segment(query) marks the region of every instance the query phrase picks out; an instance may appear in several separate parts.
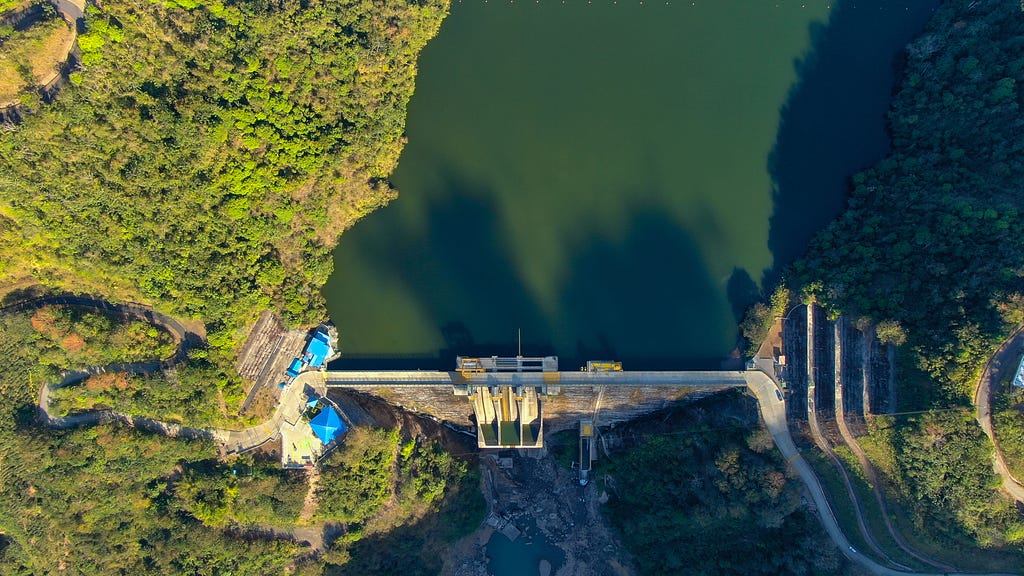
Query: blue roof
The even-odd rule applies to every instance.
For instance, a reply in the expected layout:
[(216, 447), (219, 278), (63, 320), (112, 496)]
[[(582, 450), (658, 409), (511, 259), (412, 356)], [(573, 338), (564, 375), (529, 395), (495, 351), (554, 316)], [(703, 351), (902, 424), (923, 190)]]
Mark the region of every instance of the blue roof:
[(1019, 366), (1017, 373), (1013, 381), (1013, 385), (1019, 387), (1024, 388), (1024, 359), (1023, 357)]
[(294, 358), (291, 363), (289, 367), (285, 373), (292, 377), (296, 377), (299, 373), (303, 366), (301, 360), (297, 358)]
[(327, 406), (315, 417), (310, 422), (310, 426), (315, 435), (320, 439), (323, 444), (328, 444), (335, 438), (347, 429), (337, 413), (332, 407)]
[(305, 354), (308, 358), (308, 364), (314, 368), (318, 368), (322, 367), (327, 358), (331, 353), (329, 344), (327, 341), (327, 335), (320, 332), (317, 332), (306, 348)]
[(315, 397), (310, 399), (306, 402), (307, 407), (315, 407), (317, 404), (319, 400)]

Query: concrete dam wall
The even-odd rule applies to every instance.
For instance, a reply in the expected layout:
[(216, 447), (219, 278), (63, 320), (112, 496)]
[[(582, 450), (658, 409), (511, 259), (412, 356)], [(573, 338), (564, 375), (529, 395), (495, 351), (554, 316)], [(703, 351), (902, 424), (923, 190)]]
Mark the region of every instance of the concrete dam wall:
[[(686, 399), (698, 399), (732, 387), (642, 386), (566, 386), (550, 391), (542, 402), (545, 433), (551, 433), (576, 427), (580, 419), (593, 418), (597, 410), (596, 425), (603, 426), (620, 423), (654, 412)], [(343, 389), (370, 394), (409, 411), (420, 413), (461, 426), (473, 426), (473, 406), (467, 397), (455, 395), (450, 385), (404, 387), (350, 386)]]

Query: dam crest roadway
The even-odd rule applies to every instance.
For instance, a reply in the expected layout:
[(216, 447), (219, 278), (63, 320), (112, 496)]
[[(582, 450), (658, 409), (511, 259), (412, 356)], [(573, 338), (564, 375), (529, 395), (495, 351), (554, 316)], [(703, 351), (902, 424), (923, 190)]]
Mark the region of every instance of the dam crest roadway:
[(491, 357), (478, 358), (457, 357), (455, 371), (314, 371), (301, 373), (295, 381), (304, 386), (331, 388), (385, 387), (390, 388), (450, 386), (454, 395), (468, 397), (473, 407), (479, 448), (543, 448), (543, 403), (548, 394), (558, 394), (563, 387), (584, 387), (598, 389), (608, 386), (623, 387), (640, 387), (707, 388), (717, 390), (748, 385), (748, 374), (741, 371), (623, 371), (621, 363), (612, 361), (589, 361), (580, 371), (558, 371), (558, 357)]

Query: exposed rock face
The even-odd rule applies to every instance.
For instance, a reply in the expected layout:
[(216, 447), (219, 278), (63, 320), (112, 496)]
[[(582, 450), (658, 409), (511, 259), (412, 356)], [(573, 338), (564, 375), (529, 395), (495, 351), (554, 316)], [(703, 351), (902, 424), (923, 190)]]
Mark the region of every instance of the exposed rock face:
[[(658, 410), (683, 399), (693, 400), (729, 388), (693, 387), (657, 387), (608, 386), (603, 387), (562, 387), (545, 398), (542, 405), (545, 434), (576, 427), (580, 418), (592, 418), (598, 409), (597, 424), (602, 426), (631, 420)], [(472, 426), (473, 407), (466, 397), (454, 395), (451, 386), (388, 388), (365, 386), (351, 389), (371, 394), (410, 411), (421, 413), (461, 426)]]

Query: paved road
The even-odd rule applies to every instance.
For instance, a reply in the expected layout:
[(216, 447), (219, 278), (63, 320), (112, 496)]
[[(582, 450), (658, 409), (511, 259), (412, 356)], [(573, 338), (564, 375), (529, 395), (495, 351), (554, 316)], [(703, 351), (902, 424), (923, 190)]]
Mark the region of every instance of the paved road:
[[(31, 310), (49, 305), (70, 306), (135, 317), (160, 327), (172, 335), (178, 345), (174, 353), (168, 359), (93, 367), (67, 373), (61, 382), (43, 384), (40, 389), (38, 407), (41, 420), (48, 426), (64, 429), (90, 424), (113, 421), (120, 421), (130, 426), (174, 437), (215, 440), (221, 442), (229, 453), (250, 450), (276, 437), (283, 421), (295, 422), (305, 402), (304, 387), (293, 383), (280, 402), (273, 416), (266, 422), (240, 431), (216, 428), (199, 428), (108, 410), (95, 410), (63, 417), (53, 415), (50, 410), (51, 392), (57, 388), (73, 385), (91, 375), (107, 372), (122, 372), (142, 374), (169, 368), (186, 359), (191, 348), (204, 343), (202, 336), (189, 330), (176, 319), (138, 304), (114, 304), (91, 297), (63, 295), (45, 297), (17, 303), (0, 308), (0, 312)], [(316, 374), (304, 377), (305, 382), (316, 383)]]
[[(873, 574), (880, 576), (906, 576), (912, 574), (923, 576), (944, 576), (946, 573), (916, 573), (900, 571), (883, 566), (855, 550), (842, 532), (826, 498), (820, 482), (810, 466), (798, 451), (789, 432), (785, 414), (785, 402), (778, 400), (776, 394), (777, 386), (765, 373), (757, 371), (747, 371), (746, 376), (748, 387), (758, 400), (761, 413), (767, 428), (772, 435), (776, 445), (804, 483), (810, 493), (826, 531), (846, 558), (862, 566)], [(966, 576), (973, 576), (965, 573), (957, 573)]]
[(721, 387), (741, 387), (746, 385), (743, 371), (645, 371), (599, 372), (568, 371), (556, 372), (502, 372), (470, 373), (431, 371), (329, 371), (324, 373), (327, 387), (378, 386), (448, 386), (459, 385), (486, 386), (541, 386), (601, 386), (605, 385), (622, 386)]
[[(842, 532), (816, 475), (796, 447), (789, 432), (785, 402), (781, 399), (781, 391), (776, 384), (766, 373), (756, 370), (743, 372), (721, 372), (716, 379), (719, 386), (723, 380), (731, 382), (740, 377), (757, 399), (766, 427), (783, 456), (805, 484), (818, 511), (819, 517), (828, 534), (845, 557), (878, 576), (905, 576), (909, 574), (924, 576), (941, 576), (947, 573), (915, 573), (896, 570), (883, 566), (855, 550)], [(282, 421), (293, 421), (301, 411), (301, 401), (310, 388), (321, 392), (331, 384), (334, 373), (306, 372), (296, 378), (286, 391), (273, 417), (263, 424), (241, 431), (214, 429), (192, 429), (173, 424), (112, 413), (107, 418), (128, 419), (129, 423), (166, 434), (195, 430), (212, 436), (225, 443), (229, 451), (242, 450), (266, 441), (276, 435)], [(74, 297), (63, 297), (48, 302), (94, 307), (110, 310), (118, 307), (97, 300)], [(46, 419), (50, 423), (48, 385), (41, 389), (39, 408)], [(102, 411), (83, 415), (71, 425), (104, 420)], [(643, 379), (653, 382), (667, 382), (668, 374), (647, 373)], [(714, 373), (707, 372), (693, 380), (711, 380)], [(1011, 341), (1024, 345), (1023, 337), (1019, 332)], [(165, 318), (147, 309), (141, 308), (144, 314)], [(185, 347), (184, 327), (178, 333), (183, 334), (179, 348)], [(1016, 576), (1011, 574), (980, 574), (976, 576)], [(434, 373), (428, 378), (438, 378), (451, 373)], [(1002, 353), (1009, 354), (1006, 344)], [(177, 324), (172, 318), (168, 325)], [(37, 301), (40, 307), (47, 302)], [(0, 311), (15, 308), (10, 306)], [(982, 409), (979, 401), (979, 416)]]
[(845, 385), (842, 368), (844, 322), (843, 318), (839, 318), (834, 324), (835, 338), (835, 359), (834, 363), (835, 377), (835, 416), (839, 431), (844, 442), (853, 452), (865, 474), (879, 508), (881, 516), (892, 539), (897, 546), (912, 557), (934, 568), (948, 572), (955, 572), (956, 568), (937, 561), (918, 552), (912, 548), (895, 527), (890, 517), (886, 501), (881, 491), (880, 479), (875, 468), (868, 458), (857, 440), (849, 429), (845, 419), (843, 396)]
[(1024, 486), (1010, 473), (993, 431), (991, 416), (991, 398), (993, 389), (998, 383), (1004, 370), (1015, 370), (1017, 366), (1015, 362), (1024, 350), (1024, 328), (1020, 328), (1003, 344), (986, 364), (975, 390), (976, 418), (984, 431), (993, 443), (994, 448), (993, 461), (993, 468), (1003, 481), (1002, 488), (1019, 502), (1024, 503)]

